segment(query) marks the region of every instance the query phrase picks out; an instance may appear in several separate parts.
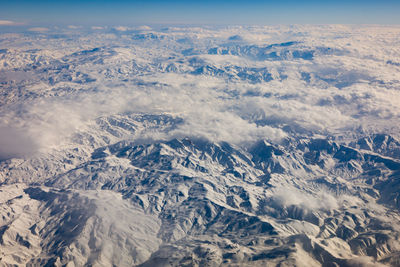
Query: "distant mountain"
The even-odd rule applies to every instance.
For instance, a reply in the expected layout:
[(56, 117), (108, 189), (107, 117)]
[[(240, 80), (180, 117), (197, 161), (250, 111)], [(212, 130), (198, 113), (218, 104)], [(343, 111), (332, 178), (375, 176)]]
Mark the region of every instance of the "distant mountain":
[(400, 196), (399, 73), (395, 62), (400, 62), (400, 54), (395, 50), (398, 27), (328, 26), (297, 26), (255, 27), (142, 29), (122, 32), (104, 29), (93, 32), (62, 31), (56, 36), (51, 33), (0, 35), (0, 166), (0, 265), (9, 266), (398, 266), (400, 262)]

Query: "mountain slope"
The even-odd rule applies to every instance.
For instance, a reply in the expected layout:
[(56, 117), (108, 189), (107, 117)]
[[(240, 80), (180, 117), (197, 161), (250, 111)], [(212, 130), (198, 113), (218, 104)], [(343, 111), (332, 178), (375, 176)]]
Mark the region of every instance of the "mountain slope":
[(399, 84), (400, 78), (396, 62), (400, 62), (399, 27), (345, 26), (299, 26), (194, 28), (189, 27), (126, 29), (78, 30), (73, 34), (60, 28), (43, 33), (0, 34), (0, 89), (0, 265), (9, 266), (392, 266), (400, 265), (400, 187)]

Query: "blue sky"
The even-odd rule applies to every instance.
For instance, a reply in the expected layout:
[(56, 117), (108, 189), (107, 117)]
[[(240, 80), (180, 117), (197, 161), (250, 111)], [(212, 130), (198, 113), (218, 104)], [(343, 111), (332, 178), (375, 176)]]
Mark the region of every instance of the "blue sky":
[(274, 1), (249, 0), (245, 1), (237, 0), (213, 0), (192, 1), (176, 0), (172, 1), (150, 0), (96, 0), (37, 0), (33, 1), (23, 0), (0, 0), (0, 20), (9, 20), (30, 25), (52, 25), (56, 24), (95, 25), (127, 25), (150, 24), (328, 24), (332, 23), (357, 24), (400, 24), (400, 0), (363, 1), (357, 0), (317, 1), (313, 0), (301, 1), (288, 0)]

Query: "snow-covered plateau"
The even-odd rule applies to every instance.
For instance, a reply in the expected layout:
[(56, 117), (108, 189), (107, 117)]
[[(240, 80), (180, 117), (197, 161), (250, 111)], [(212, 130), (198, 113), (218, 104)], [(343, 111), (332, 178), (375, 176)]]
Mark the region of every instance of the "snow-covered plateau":
[(212, 27), (172, 27), (166, 28), (134, 27), (52, 28), (45, 32), (0, 33), (0, 266), (341, 266), (400, 266), (400, 27), (382, 26), (346, 26), (342, 25), (297, 26)]

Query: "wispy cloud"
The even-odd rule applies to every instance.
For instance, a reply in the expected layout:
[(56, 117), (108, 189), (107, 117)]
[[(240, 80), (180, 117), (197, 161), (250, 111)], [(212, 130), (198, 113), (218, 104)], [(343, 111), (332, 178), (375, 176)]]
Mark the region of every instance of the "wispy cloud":
[(101, 30), (105, 29), (105, 27), (97, 26), (92, 26), (91, 29), (94, 30)]
[(295, 188), (290, 188), (286, 186), (284, 188), (280, 188), (276, 189), (273, 199), (275, 202), (281, 206), (287, 207), (290, 206), (298, 206), (305, 209), (310, 210), (318, 210), (316, 209), (330, 210), (335, 209), (339, 207), (337, 199), (332, 195), (325, 191), (321, 191), (314, 195), (308, 194), (302, 191)]
[(152, 30), (152, 28), (146, 25), (141, 25), (143, 26), (139, 26), (135, 29), (140, 30)]
[(116, 26), (118, 27), (114, 27), (113, 29), (119, 31), (127, 31), (131, 29), (129, 27), (121, 26)]
[(8, 126), (9, 127), (0, 126), (0, 161), (6, 159), (23, 156), (28, 154), (36, 150), (37, 146), (36, 142), (32, 138), (32, 137), (26, 134), (26, 129), (20, 129)]
[[(396, 66), (372, 62), (365, 59), (373, 49), (365, 51), (352, 36), (344, 41), (354, 44), (355, 53), (350, 57), (351, 51), (344, 52), (340, 50), (343, 40), (329, 39), (329, 45), (336, 46), (335, 50), (317, 50), (313, 61), (288, 59), (274, 60), (254, 60), (250, 57), (225, 54), (221, 55), (211, 55), (200, 51), (212, 37), (215, 46), (232, 36), (241, 35), (244, 42), (264, 44), (291, 40), (306, 31), (303, 44), (292, 48), (278, 48), (285, 52), (299, 53), (307, 48), (313, 51), (324, 46), (326, 41), (319, 37), (325, 28), (297, 29), (298, 34), (293, 34), (292, 29), (285, 32), (285, 28), (267, 28), (260, 27), (252, 29), (233, 28), (217, 31), (205, 28), (177, 28), (138, 37), (153, 43), (154, 47), (141, 46), (141, 42), (133, 41), (131, 50), (119, 46), (114, 35), (103, 35), (100, 41), (97, 34), (87, 43), (88, 47), (113, 45), (113, 49), (87, 50), (84, 54), (77, 53), (72, 60), (83, 60), (83, 66), (75, 66), (73, 61), (67, 73), (59, 78), (77, 79), (73, 73), (86, 73), (97, 80), (90, 83), (81, 83), (78, 87), (86, 89), (75, 91), (76, 99), (48, 98), (35, 105), (29, 102), (23, 119), (29, 133), (39, 146), (59, 142), (58, 138), (71, 135), (77, 128), (98, 117), (127, 112), (156, 114), (167, 113), (181, 118), (183, 123), (167, 133), (150, 131), (139, 133), (155, 140), (183, 136), (203, 137), (217, 141), (226, 141), (236, 144), (248, 143), (267, 138), (276, 143), (296, 131), (303, 134), (336, 134), (362, 125), (367, 129), (371, 124), (371, 131), (382, 124), (395, 127), (398, 123), (389, 123), (388, 119), (397, 122), (400, 111), (397, 105), (400, 93), (396, 90), (397, 78)], [(259, 76), (257, 70), (267, 70), (275, 79), (269, 82), (252, 83), (245, 79)], [(198, 49), (200, 55), (178, 55), (177, 50), (168, 50), (171, 43), (175, 49), (181, 45)], [(113, 29), (121, 31), (150, 29), (146, 27), (129, 28), (120, 26)], [(300, 205), (312, 203), (310, 199), (299, 196)], [(48, 28), (35, 27), (29, 30), (39, 32), (49, 31)], [(8, 122), (14, 122), (20, 113), (10, 114)], [(364, 43), (372, 48), (377, 46), (377, 40)], [(394, 53), (383, 46), (382, 54)], [(399, 63), (398, 55), (394, 54), (391, 59)], [(343, 81), (339, 89), (333, 81)], [(92, 26), (92, 30), (102, 30), (104, 27)], [(363, 61), (371, 63), (373, 67), (367, 68)], [(383, 77), (376, 78), (377, 68)], [(301, 77), (308, 73), (308, 82)], [(72, 44), (71, 51), (80, 50)], [(101, 59), (103, 63), (89, 65)], [(323, 68), (327, 61), (331, 69)], [(335, 57), (323, 53), (337, 53)], [(66, 79), (56, 87), (68, 83)], [(357, 34), (364, 36), (361, 28)], [(233, 75), (237, 80), (228, 79)], [(111, 50), (114, 56), (108, 57)], [(123, 41), (131, 42), (129, 38)], [(287, 199), (283, 196), (277, 199)], [(198, 69), (203, 72), (197, 74)]]
[(72, 25), (70, 25), (66, 26), (70, 29), (78, 29), (82, 28), (82, 26)]
[(34, 27), (27, 29), (32, 32), (45, 32), (49, 31), (49, 28), (43, 27)]
[(16, 26), (24, 24), (22, 23), (9, 20), (0, 20), (0, 26)]

